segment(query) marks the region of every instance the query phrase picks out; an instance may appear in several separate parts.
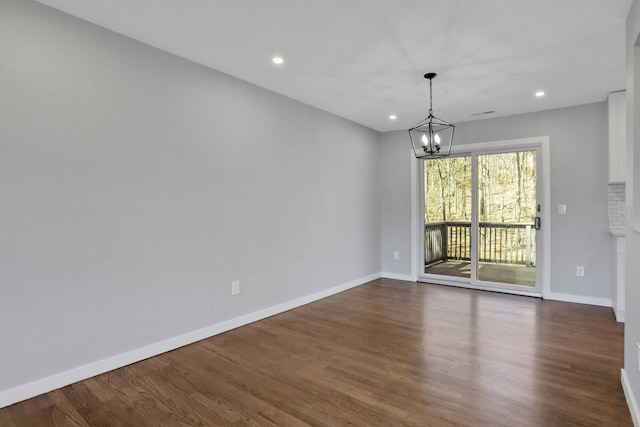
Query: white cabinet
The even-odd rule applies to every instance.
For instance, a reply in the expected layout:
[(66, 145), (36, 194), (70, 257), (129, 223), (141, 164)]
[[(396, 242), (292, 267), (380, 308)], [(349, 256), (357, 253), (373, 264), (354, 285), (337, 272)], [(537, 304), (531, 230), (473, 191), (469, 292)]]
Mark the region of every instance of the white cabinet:
[(614, 234), (612, 237), (612, 306), (617, 321), (623, 323), (625, 320), (625, 236)]
[(614, 92), (609, 94), (608, 99), (609, 149), (609, 183), (625, 183), (626, 127), (626, 91)]

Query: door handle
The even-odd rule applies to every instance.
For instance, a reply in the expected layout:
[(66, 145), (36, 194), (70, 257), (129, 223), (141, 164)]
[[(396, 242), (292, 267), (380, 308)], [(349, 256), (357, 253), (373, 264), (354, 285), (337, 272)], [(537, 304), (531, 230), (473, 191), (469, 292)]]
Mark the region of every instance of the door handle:
[(534, 226), (535, 230), (540, 230), (541, 228), (541, 218), (539, 217), (535, 217)]

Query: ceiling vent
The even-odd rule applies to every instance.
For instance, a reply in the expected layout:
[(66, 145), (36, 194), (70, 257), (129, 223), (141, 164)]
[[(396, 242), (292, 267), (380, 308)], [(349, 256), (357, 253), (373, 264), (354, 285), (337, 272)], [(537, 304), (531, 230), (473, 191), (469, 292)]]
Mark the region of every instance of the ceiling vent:
[(490, 111), (479, 112), (471, 114), (471, 116), (479, 116), (493, 114), (495, 113), (495, 110), (488, 110)]

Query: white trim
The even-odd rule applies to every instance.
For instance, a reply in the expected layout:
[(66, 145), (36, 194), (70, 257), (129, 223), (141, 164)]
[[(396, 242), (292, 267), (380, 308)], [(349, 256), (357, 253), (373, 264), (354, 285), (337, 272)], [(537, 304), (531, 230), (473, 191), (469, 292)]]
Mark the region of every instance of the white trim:
[(382, 272), (380, 277), (384, 278), (403, 281), (413, 282), (417, 282), (414, 280), (412, 275), (394, 273), (386, 272)]
[(452, 146), (451, 154), (461, 154), (480, 151), (487, 152), (505, 150), (516, 149), (520, 150), (529, 147), (533, 148), (538, 147), (549, 141), (549, 136), (537, 136), (539, 137), (522, 138), (510, 140), (483, 142)]
[(599, 306), (608, 307), (612, 307), (612, 300), (609, 298), (602, 298), (560, 293), (552, 292), (547, 293), (549, 294), (543, 294), (543, 298), (549, 300), (561, 301), (568, 302)]
[(418, 222), (418, 216), (417, 216), (420, 187), (417, 183), (419, 170), (418, 163), (414, 156), (415, 156), (413, 149), (410, 152), (410, 178), (411, 200), (411, 276), (411, 281), (416, 282), (419, 276), (419, 269), (418, 256), (420, 244), (418, 237), (421, 233), (419, 232), (420, 228)]
[(635, 427), (640, 427), (640, 410), (638, 406), (638, 402), (634, 394), (625, 371), (624, 369), (621, 369), (621, 381), (627, 404)]
[(544, 299), (546, 295), (551, 294), (551, 230), (551, 178), (550, 143), (549, 136), (541, 137), (542, 143), (542, 171), (541, 176), (543, 181), (542, 192), (542, 199), (543, 199), (541, 216), (543, 221), (542, 226), (544, 244), (542, 248), (542, 252), (543, 270), (541, 275), (542, 283), (541, 292)]
[(623, 310), (613, 310), (617, 322), (621, 323), (625, 323), (625, 311)]
[(0, 409), (10, 405), (95, 376), (184, 346), (216, 335), (284, 312), (339, 293), (364, 284), (381, 277), (380, 273), (375, 273), (316, 293), (292, 300), (200, 329), (156, 343), (110, 357), (9, 389), (0, 391)]
[(419, 282), (439, 285), (469, 289), (483, 291), (495, 292), (500, 293), (509, 294), (532, 297), (541, 298), (542, 296), (540, 293), (527, 291), (522, 291), (514, 289), (510, 289), (502, 287), (482, 286), (471, 284), (470, 283), (444, 280), (431, 280), (424, 278), (420, 278)]
[[(482, 154), (513, 150), (536, 149), (540, 148), (542, 157), (542, 168), (538, 172), (538, 177), (542, 184), (538, 191), (541, 195), (542, 211), (540, 215), (542, 219), (543, 245), (538, 250), (542, 252), (541, 260), (538, 264), (538, 271), (536, 281), (536, 289), (535, 293), (522, 292), (523, 295), (540, 295), (544, 297), (551, 292), (551, 207), (550, 140), (548, 135), (527, 138), (475, 143), (460, 145), (454, 145), (451, 150), (452, 155), (461, 155), (482, 152)], [(412, 259), (416, 262), (416, 270), (411, 273), (417, 275), (415, 280), (422, 281), (428, 277), (423, 272), (418, 273), (418, 243), (414, 244), (413, 240), (417, 240), (419, 225), (421, 218), (418, 214), (418, 202), (420, 195), (415, 191), (419, 191), (416, 184), (420, 178), (416, 165), (412, 164), (411, 170), (412, 178), (412, 204), (411, 211), (412, 233)], [(473, 289), (483, 289), (495, 291), (495, 289), (470, 285), (465, 287)], [(445, 283), (454, 286), (458, 283)], [(411, 152), (411, 158), (415, 158), (412, 150)]]

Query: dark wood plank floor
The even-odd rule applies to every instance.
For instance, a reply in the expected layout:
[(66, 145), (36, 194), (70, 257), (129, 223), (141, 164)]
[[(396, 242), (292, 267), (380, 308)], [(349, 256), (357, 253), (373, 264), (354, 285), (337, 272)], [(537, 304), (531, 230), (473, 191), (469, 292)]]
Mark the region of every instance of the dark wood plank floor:
[(623, 349), (623, 326), (615, 322), (611, 309), (478, 291), (381, 279), (329, 298), (238, 329), (0, 410), (0, 426), (344, 426), (633, 426), (620, 384)]

